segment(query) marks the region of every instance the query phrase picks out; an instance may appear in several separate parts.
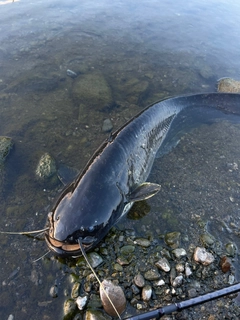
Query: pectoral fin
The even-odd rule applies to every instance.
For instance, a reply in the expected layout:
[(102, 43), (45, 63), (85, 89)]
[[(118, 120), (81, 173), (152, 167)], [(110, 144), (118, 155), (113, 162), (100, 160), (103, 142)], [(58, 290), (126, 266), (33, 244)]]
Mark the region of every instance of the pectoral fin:
[(158, 193), (161, 187), (159, 184), (152, 183), (148, 182), (144, 182), (131, 192), (128, 197), (128, 201), (134, 202), (139, 201), (145, 200), (153, 196), (157, 193)]

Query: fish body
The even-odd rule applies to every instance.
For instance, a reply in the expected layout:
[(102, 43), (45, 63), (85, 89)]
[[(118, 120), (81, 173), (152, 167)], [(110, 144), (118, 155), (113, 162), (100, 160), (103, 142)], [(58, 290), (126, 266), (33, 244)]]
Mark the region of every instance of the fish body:
[(228, 113), (240, 114), (240, 94), (230, 94), (210, 93), (172, 98), (158, 102), (146, 108), (115, 132), (97, 149), (83, 170), (73, 182), (69, 184), (62, 193), (48, 216), (48, 223), (49, 229), (45, 233), (46, 244), (55, 254), (75, 257), (82, 254), (78, 243), (80, 239), (86, 251), (93, 248), (107, 233), (112, 226), (117, 223), (122, 216), (128, 212), (134, 202), (149, 198), (159, 192), (160, 186), (152, 183), (146, 183), (157, 153), (168, 133), (174, 120), (182, 110), (187, 108), (204, 107), (218, 109)]

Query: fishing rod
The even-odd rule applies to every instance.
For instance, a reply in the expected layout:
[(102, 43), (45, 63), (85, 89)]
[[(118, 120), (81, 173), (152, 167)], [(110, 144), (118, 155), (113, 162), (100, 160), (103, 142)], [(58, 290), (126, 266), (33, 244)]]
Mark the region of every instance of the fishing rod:
[(187, 300), (181, 302), (177, 302), (173, 304), (162, 307), (158, 309), (154, 310), (138, 315), (129, 317), (124, 319), (125, 320), (149, 320), (154, 318), (159, 319), (163, 316), (167, 314), (170, 314), (177, 311), (178, 312), (190, 307), (206, 302), (234, 293), (240, 291), (240, 283), (237, 284), (233, 285), (232, 285), (226, 288), (225, 288), (212, 292)]

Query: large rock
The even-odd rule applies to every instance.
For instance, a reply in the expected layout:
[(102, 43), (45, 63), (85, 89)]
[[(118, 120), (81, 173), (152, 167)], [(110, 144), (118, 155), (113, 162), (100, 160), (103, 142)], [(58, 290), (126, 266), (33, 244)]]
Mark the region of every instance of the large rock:
[(231, 78), (223, 78), (218, 81), (218, 92), (233, 93), (240, 93), (240, 81), (235, 80)]
[[(103, 280), (102, 284), (104, 288), (100, 287), (100, 295), (101, 299), (104, 309), (109, 315), (113, 316), (117, 316), (117, 314), (109, 300), (108, 297), (110, 298), (117, 311), (119, 315), (125, 310), (126, 306), (126, 299), (123, 291), (121, 287), (114, 284), (113, 283), (112, 281), (108, 280)], [(106, 295), (107, 292), (108, 298)]]
[(79, 101), (79, 102), (89, 106), (96, 106), (103, 107), (112, 103), (112, 95), (111, 90), (107, 82), (102, 74), (98, 73), (89, 73), (91, 74), (86, 74), (78, 77), (74, 82), (72, 90), (73, 97)]

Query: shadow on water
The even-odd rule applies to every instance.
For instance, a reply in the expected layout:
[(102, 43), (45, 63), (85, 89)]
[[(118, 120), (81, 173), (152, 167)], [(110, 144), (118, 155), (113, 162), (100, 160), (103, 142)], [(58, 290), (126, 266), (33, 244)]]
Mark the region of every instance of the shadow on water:
[[(232, 1), (194, 1), (190, 3), (167, 0), (161, 1), (142, 1), (140, 5), (134, 1), (80, 1), (31, 1), (0, 2), (0, 135), (10, 136), (15, 144), (6, 161), (0, 196), (0, 229), (17, 231), (40, 229), (45, 225), (47, 214), (63, 187), (58, 180), (39, 180), (35, 173), (39, 158), (47, 152), (55, 159), (58, 165), (64, 164), (81, 170), (97, 146), (110, 134), (102, 130), (103, 122), (107, 117), (115, 130), (145, 106), (166, 97), (188, 93), (216, 91), (216, 80), (226, 76), (239, 78), (239, 3)], [(162, 184), (160, 193), (131, 212), (131, 219), (125, 218), (106, 238), (96, 250), (104, 259), (103, 265), (97, 269), (102, 278), (107, 277), (118, 280), (123, 287), (128, 298), (128, 311), (136, 314), (136, 302), (143, 310), (190, 296), (192, 288), (199, 294), (227, 285), (233, 277), (239, 280), (238, 268), (239, 254), (239, 145), (240, 137), (239, 122), (226, 117), (215, 122), (216, 114), (207, 114), (207, 121), (199, 118), (200, 125), (190, 123), (187, 131), (173, 150), (157, 159), (149, 180)], [(80, 294), (87, 292), (93, 308), (102, 310), (97, 297), (98, 287), (94, 280), (89, 281), (85, 279), (90, 273), (83, 262), (57, 260), (51, 255), (36, 263), (31, 263), (47, 251), (44, 242), (22, 237), (1, 235), (0, 294), (0, 319), (7, 319), (11, 314), (16, 319), (63, 319), (64, 302), (71, 297), (73, 283), (80, 283)], [(133, 277), (139, 270), (142, 274), (155, 263), (163, 249), (170, 251), (170, 262), (174, 269), (176, 262), (169, 247), (164, 242), (165, 233), (176, 231), (181, 233), (180, 246), (186, 249), (188, 257), (178, 261), (184, 264), (187, 260), (196, 273), (173, 293), (168, 274), (160, 273), (167, 283), (162, 287), (157, 287), (149, 280), (154, 289), (154, 294), (150, 302), (145, 302), (132, 289)], [(209, 303), (205, 310), (199, 306), (193, 311), (183, 312), (171, 319), (196, 319), (196, 314), (217, 319), (238, 316), (238, 310), (229, 298), (215, 304)], [(192, 247), (203, 246), (215, 253), (216, 259), (212, 267), (205, 268), (191, 262)], [(121, 246), (134, 245), (134, 255), (127, 257), (130, 263), (119, 267), (118, 259)], [(228, 255), (233, 263), (230, 273), (223, 274), (219, 266), (220, 255)], [(149, 248), (134, 244), (135, 237), (150, 241)], [(53, 287), (58, 290), (56, 299), (50, 291)], [(170, 145), (174, 142), (175, 133), (169, 137)]]

